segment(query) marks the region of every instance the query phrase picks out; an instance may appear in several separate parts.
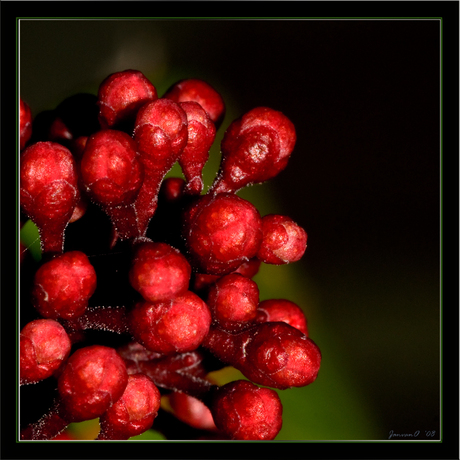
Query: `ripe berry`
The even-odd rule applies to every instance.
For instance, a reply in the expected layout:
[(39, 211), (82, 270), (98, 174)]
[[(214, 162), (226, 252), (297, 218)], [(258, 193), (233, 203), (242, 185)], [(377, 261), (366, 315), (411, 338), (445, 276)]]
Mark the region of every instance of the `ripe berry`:
[(123, 394), (100, 418), (100, 422), (101, 430), (98, 439), (126, 440), (133, 436), (139, 435), (151, 428), (160, 407), (160, 393), (158, 389), (148, 377), (142, 374), (133, 374), (128, 376), (128, 382)]
[(97, 282), (96, 273), (87, 256), (80, 251), (71, 251), (66, 253), (59, 255), (43, 264), (35, 274), (32, 295), (33, 305), (43, 317), (55, 319), (71, 319), (82, 315), (86, 310), (89, 298), (93, 295)]
[(142, 295), (144, 299), (151, 302), (160, 301), (164, 301), (183, 294), (188, 290), (191, 273), (191, 268), (186, 258), (176, 249), (165, 243), (145, 242), (136, 247), (129, 275), (131, 285)]
[(58, 389), (61, 400), (64, 405), (67, 419), (73, 422), (88, 420), (99, 417), (122, 396), (128, 382), (128, 376), (124, 362), (114, 349), (106, 346), (98, 345), (92, 345), (77, 350), (70, 356), (64, 369), (58, 380)]
[(256, 256), (265, 263), (279, 265), (297, 261), (301, 259), (305, 252), (307, 245), (307, 234), (304, 229), (297, 224), (289, 217), (280, 215), (271, 214), (263, 217), (262, 222), (263, 239)]
[(192, 101), (199, 103), (207, 113), (216, 126), (217, 129), (222, 122), (225, 114), (225, 105), (221, 96), (213, 87), (203, 80), (197, 79), (185, 79), (176, 83), (171, 87), (168, 90), (163, 97), (170, 99), (177, 103), (181, 102)]
[(101, 84), (98, 91), (99, 121), (102, 128), (118, 128), (132, 124), (140, 107), (148, 102), (158, 99), (156, 89), (152, 84), (140, 71), (134, 70), (126, 70), (110, 74)]
[(20, 150), (23, 150), (27, 143), (31, 137), (32, 133), (32, 115), (31, 110), (28, 104), (21, 99), (20, 100)]
[(277, 436), (282, 426), (282, 405), (278, 394), (273, 390), (266, 388), (260, 388), (248, 381), (238, 380), (220, 387), (215, 393), (211, 409), (216, 426), (233, 440), (272, 440)]
[(259, 290), (257, 284), (250, 279), (240, 274), (234, 273), (223, 276), (210, 287), (207, 300), (207, 305), (209, 306), (213, 320), (223, 328), (229, 331), (236, 331), (246, 326), (255, 319), (257, 307), (259, 302)]
[(201, 344), (208, 332), (211, 321), (211, 315), (207, 306), (198, 296), (190, 291), (167, 301), (148, 302), (142, 301), (137, 303), (131, 313), (130, 320), (130, 330), (134, 338), (149, 350), (165, 354), (184, 352), (195, 350)]
[(75, 160), (68, 149), (56, 143), (50, 142), (38, 142), (28, 147), (21, 153), (20, 162), (20, 201), (22, 209), (27, 215), (38, 227), (40, 234), (42, 248), (43, 252), (63, 252), (64, 233), (78, 201), (79, 194), (77, 182), (77, 172)]
[(262, 239), (261, 222), (260, 214), (250, 202), (233, 194), (219, 194), (215, 196), (207, 195), (200, 197), (186, 212), (184, 218), (184, 236), (191, 262), (197, 271), (215, 275), (222, 275), (230, 273), (236, 269), (244, 262), (254, 257), (258, 250)]
[(20, 385), (28, 384), (37, 382), (52, 376), (61, 366), (70, 354), (71, 346), (70, 340), (65, 330), (57, 321), (50, 319), (38, 319), (30, 322), (21, 330), (20, 337)]
[(209, 157), (209, 151), (214, 141), (216, 133), (216, 129), (214, 124), (204, 109), (197, 103), (197, 102), (190, 101), (179, 103), (180, 107), (184, 110), (187, 116), (188, 128), (188, 141), (179, 159), (179, 163), (181, 167), (187, 182), (185, 191), (193, 195), (199, 195), (203, 189), (202, 172), (203, 168)]
[(299, 330), (308, 337), (307, 320), (303, 311), (298, 305), (291, 301), (284, 299), (268, 299), (270, 300), (265, 300), (259, 303), (257, 310), (256, 322), (260, 323), (267, 322), (285, 322), (291, 326)]
[(225, 133), (221, 144), (222, 156), (220, 171), (211, 189), (211, 193), (235, 192), (247, 185), (263, 182), (274, 177), (285, 168), (296, 141), (296, 134), (294, 126), (290, 120), (282, 113), (266, 107), (259, 107), (250, 111), (232, 123)]

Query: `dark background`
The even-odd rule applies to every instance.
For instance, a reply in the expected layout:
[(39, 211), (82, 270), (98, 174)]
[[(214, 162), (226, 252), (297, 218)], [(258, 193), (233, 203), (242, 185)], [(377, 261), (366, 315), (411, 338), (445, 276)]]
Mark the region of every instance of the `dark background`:
[(279, 292), (302, 305), (308, 316), (311, 336), (323, 352), (323, 366), (317, 381), (306, 392), (292, 393), (285, 406), (286, 420), (297, 405), (299, 412), (287, 427), (296, 427), (296, 439), (387, 440), (391, 431), (402, 434), (420, 431), (419, 439), (427, 439), (426, 432), (436, 432), (434, 438), (439, 440), (441, 400), (441, 237), (440, 72), (440, 20), (429, 20), (339, 20), (286, 20), (20, 21), (20, 94), (35, 114), (54, 107), (64, 98), (78, 91), (96, 92), (100, 81), (112, 72), (132, 67), (142, 71), (161, 92), (179, 78), (196, 77), (206, 79), (223, 94), (228, 109), (220, 135), (234, 118), (261, 104), (284, 112), (296, 125), (298, 141), (287, 168), (274, 180), (239, 193), (256, 204), (262, 214), (276, 212), (289, 215), (308, 231), (308, 248), (303, 260), (287, 267), (264, 267), (260, 274), (261, 299), (276, 296)]

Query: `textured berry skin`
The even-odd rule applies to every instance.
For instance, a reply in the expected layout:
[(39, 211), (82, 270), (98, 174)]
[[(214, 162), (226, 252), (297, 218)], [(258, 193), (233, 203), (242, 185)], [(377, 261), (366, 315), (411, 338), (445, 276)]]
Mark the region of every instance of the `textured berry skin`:
[(81, 172), (82, 180), (88, 194), (94, 202), (105, 207), (110, 207), (133, 202), (142, 184), (143, 178), (143, 170), (136, 151), (136, 144), (130, 136), (121, 131), (108, 129), (99, 131), (91, 136), (87, 140), (81, 164)]
[(266, 107), (258, 107), (248, 112), (240, 118), (231, 123), (225, 134), (221, 144), (222, 156), (220, 171), (211, 189), (212, 193), (235, 192), (245, 186), (266, 181), (274, 177), (286, 167), (296, 141), (296, 135), (294, 126), (290, 120), (282, 113)]
[(159, 391), (150, 378), (142, 374), (133, 374), (128, 376), (128, 382), (123, 394), (100, 418), (101, 431), (99, 435), (98, 439), (110, 439), (125, 440), (142, 433), (151, 428), (160, 407), (160, 400), (161, 396)]
[(216, 425), (220, 430), (234, 440), (274, 440), (281, 429), (282, 425), (282, 405), (279, 397), (275, 391), (267, 388), (260, 388), (250, 382), (242, 380), (237, 380), (221, 387), (216, 391), (211, 408)]
[(70, 421), (75, 422), (93, 419), (100, 416), (121, 397), (128, 383), (128, 376), (124, 362), (114, 349), (106, 346), (98, 345), (92, 345), (77, 350), (70, 356), (64, 369), (58, 380), (58, 391), (66, 411), (66, 418)]
[(188, 194), (199, 195), (203, 189), (202, 172), (203, 168), (209, 157), (209, 151), (214, 141), (216, 133), (216, 129), (214, 124), (205, 110), (196, 102), (189, 101), (179, 103), (180, 107), (185, 111), (187, 117), (188, 127), (188, 141), (179, 159), (179, 163), (181, 167), (187, 182), (185, 190)]
[(210, 410), (203, 402), (182, 392), (177, 391), (172, 393), (168, 396), (168, 400), (174, 415), (183, 422), (196, 429), (212, 431), (216, 431), (216, 426)]
[(165, 354), (186, 352), (195, 350), (202, 342), (208, 333), (211, 321), (211, 315), (207, 306), (198, 296), (191, 291), (187, 292), (168, 301), (149, 302), (145, 301), (137, 303), (131, 313), (130, 320), (130, 330), (134, 338), (149, 350)]
[(32, 134), (32, 115), (31, 110), (28, 104), (21, 99), (20, 100), (20, 149), (23, 150), (30, 139)]
[(260, 302), (257, 308), (256, 322), (260, 323), (267, 322), (285, 322), (291, 326), (299, 330), (308, 337), (308, 329), (307, 320), (301, 308), (293, 302), (285, 299), (270, 299)]
[(89, 298), (93, 295), (96, 288), (97, 280), (96, 273), (87, 256), (80, 251), (71, 251), (55, 257), (41, 266), (37, 271), (34, 278), (34, 284), (32, 292), (32, 303), (42, 317), (54, 319), (71, 319), (81, 316), (86, 310)]
[(261, 218), (256, 208), (249, 202), (233, 194), (220, 194), (215, 196), (209, 195), (203, 196), (188, 209), (184, 216), (184, 237), (192, 265), (200, 272), (215, 275), (222, 275), (230, 273), (235, 270), (243, 263), (254, 257), (258, 250), (262, 239)]
[(114, 73), (108, 76), (101, 84), (98, 91), (99, 121), (102, 128), (104, 129), (112, 127), (128, 122), (132, 122), (141, 106), (158, 98), (156, 89), (152, 84), (140, 71), (128, 69), (124, 71)]
[(304, 254), (307, 246), (307, 234), (304, 229), (297, 224), (289, 217), (280, 215), (271, 214), (263, 217), (262, 222), (263, 239), (256, 256), (262, 261), (269, 264), (281, 265), (300, 260)]
[(71, 348), (71, 342), (65, 330), (57, 321), (49, 319), (38, 319), (30, 322), (21, 330), (20, 337), (20, 384), (28, 384), (37, 382), (50, 377), (60, 368), (70, 354)]
[(138, 224), (141, 231), (140, 235), (144, 237), (149, 221), (157, 209), (159, 191), (164, 177), (178, 159), (186, 145), (188, 137), (187, 124), (187, 117), (183, 109), (171, 100), (162, 98), (146, 104), (138, 112), (135, 123), (134, 138), (137, 144), (137, 149), (140, 154), (140, 160), (144, 167), (145, 173), (145, 179), (135, 203), (135, 207), (138, 218)]
[(306, 386), (316, 379), (321, 364), (321, 353), (317, 345), (298, 330), (284, 322), (259, 324), (236, 334), (232, 334), (221, 329), (212, 327), (203, 345), (221, 360), (230, 364), (243, 373), (250, 380), (255, 383), (279, 389), (283, 389)]
[(63, 252), (64, 232), (69, 222), (79, 198), (77, 170), (74, 158), (68, 149), (56, 143), (50, 142), (38, 142), (29, 146), (21, 153), (20, 162), (20, 202), (23, 210), (39, 229), (43, 252)]
[(236, 331), (246, 326), (255, 319), (257, 308), (259, 301), (259, 290), (257, 284), (250, 279), (240, 274), (233, 273), (224, 276), (217, 281), (210, 287), (207, 300), (207, 304), (210, 309), (213, 321), (218, 324), (223, 328), (230, 331)]
[(191, 268), (186, 258), (176, 249), (165, 243), (145, 242), (136, 247), (129, 275), (131, 285), (135, 289), (142, 295), (144, 299), (151, 302), (168, 300), (183, 294), (188, 290), (191, 273)]
[(203, 80), (197, 79), (185, 79), (176, 83), (171, 87), (168, 90), (163, 97), (170, 99), (177, 103), (181, 102), (192, 101), (196, 102), (202, 106), (216, 126), (217, 129), (223, 120), (225, 113), (225, 105), (221, 96), (213, 87)]

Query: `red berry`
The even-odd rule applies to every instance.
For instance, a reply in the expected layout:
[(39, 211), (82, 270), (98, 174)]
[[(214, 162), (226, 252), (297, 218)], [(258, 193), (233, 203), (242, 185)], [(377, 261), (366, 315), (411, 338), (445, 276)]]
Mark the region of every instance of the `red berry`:
[(165, 201), (169, 203), (173, 203), (179, 201), (183, 196), (185, 188), (185, 180), (181, 178), (177, 177), (170, 177), (165, 179), (162, 183), (160, 191), (161, 196)]
[(147, 302), (147, 301), (138, 302), (131, 313), (130, 322), (130, 330), (134, 338), (149, 350), (164, 354), (179, 353), (195, 350), (201, 344), (208, 332), (211, 321), (211, 315), (206, 304), (195, 293), (187, 292), (168, 301)]
[(221, 96), (213, 87), (203, 80), (197, 79), (184, 79), (171, 86), (163, 97), (170, 99), (177, 103), (181, 102), (192, 101), (199, 103), (207, 113), (218, 129), (225, 115), (225, 105)]
[(280, 389), (305, 386), (311, 383), (316, 379), (321, 364), (321, 353), (317, 345), (298, 330), (283, 321), (273, 323), (261, 323), (236, 334), (232, 334), (216, 327), (212, 327), (203, 345), (211, 351), (215, 356), (239, 370), (249, 379), (258, 384)]
[(28, 104), (21, 99), (20, 100), (20, 150), (23, 150), (27, 143), (31, 137), (32, 133), (32, 115), (31, 110)]
[(20, 164), (20, 202), (23, 210), (39, 229), (43, 252), (63, 252), (64, 232), (69, 222), (79, 198), (78, 184), (76, 164), (74, 158), (68, 149), (56, 143), (50, 142), (38, 142), (28, 147), (21, 153)]
[(263, 217), (262, 222), (263, 239), (256, 256), (265, 263), (279, 265), (297, 261), (301, 259), (305, 252), (307, 245), (307, 234), (304, 229), (297, 224), (289, 217), (280, 215), (271, 214)]
[(223, 328), (229, 331), (236, 331), (246, 326), (255, 319), (257, 308), (259, 301), (259, 290), (257, 284), (251, 279), (236, 273), (223, 276), (210, 287), (207, 300), (207, 304), (210, 309), (213, 320)]
[(291, 326), (299, 330), (308, 337), (307, 320), (304, 313), (300, 307), (295, 303), (285, 299), (271, 299), (269, 300), (265, 300), (259, 303), (257, 310), (256, 322), (260, 323), (267, 322), (285, 322)]
[(186, 258), (176, 249), (165, 243), (146, 242), (141, 244), (136, 248), (129, 274), (130, 283), (145, 299), (151, 302), (168, 300), (185, 293), (188, 289), (191, 273), (191, 268)]
[(26, 384), (35, 383), (52, 376), (61, 366), (70, 354), (71, 346), (70, 340), (65, 330), (57, 321), (50, 319), (38, 319), (30, 322), (21, 330), (20, 337), (20, 384)]
[(74, 422), (88, 420), (99, 417), (122, 396), (128, 382), (128, 376), (124, 362), (114, 349), (106, 346), (98, 345), (92, 345), (77, 350), (70, 356), (64, 369), (58, 380), (58, 391), (65, 408), (67, 420)]
[(141, 236), (144, 236), (149, 222), (157, 208), (159, 191), (164, 177), (179, 158), (187, 142), (187, 117), (183, 109), (177, 104), (168, 99), (158, 99), (143, 106), (139, 111), (136, 118), (134, 133), (134, 138), (137, 144), (137, 149), (140, 154), (140, 160), (144, 167), (145, 173), (145, 179), (135, 203)]
[(71, 251), (55, 257), (42, 265), (35, 274), (32, 296), (34, 306), (43, 317), (55, 319), (59, 318), (70, 319), (81, 316), (86, 310), (89, 298), (93, 295), (97, 282), (96, 273), (87, 256), (79, 251)]
[(199, 195), (203, 189), (202, 172), (203, 168), (207, 161), (209, 156), (209, 151), (214, 141), (216, 133), (216, 129), (214, 124), (204, 109), (197, 103), (197, 102), (190, 101), (179, 103), (180, 107), (184, 110), (187, 116), (188, 128), (188, 141), (179, 159), (179, 163), (181, 167), (187, 182), (185, 192), (195, 195)]
[(256, 208), (248, 201), (233, 194), (220, 194), (215, 196), (207, 195), (200, 197), (186, 212), (184, 220), (184, 237), (192, 264), (198, 271), (215, 275), (222, 275), (230, 273), (235, 270), (244, 262), (254, 257), (259, 248), (262, 236), (260, 215)]
[(160, 392), (151, 379), (142, 374), (133, 374), (128, 376), (128, 382), (123, 394), (100, 418), (101, 431), (97, 439), (110, 439), (125, 440), (142, 433), (151, 428), (160, 407)]
[(99, 120), (100, 124), (103, 129), (114, 127), (126, 123), (131, 123), (133, 122), (140, 107), (148, 102), (158, 99), (156, 89), (150, 81), (139, 71), (130, 69), (109, 75), (101, 84), (98, 91)]
[(266, 388), (260, 388), (248, 381), (238, 380), (220, 387), (216, 392), (211, 408), (212, 413), (217, 427), (232, 439), (237, 440), (274, 440), (282, 426), (282, 405), (278, 394), (273, 390)]
[(285, 168), (296, 141), (296, 135), (294, 126), (290, 120), (280, 112), (264, 107), (259, 107), (250, 111), (232, 123), (225, 133), (221, 144), (222, 156), (220, 171), (211, 189), (211, 193), (235, 192), (247, 185), (264, 182), (274, 177)]

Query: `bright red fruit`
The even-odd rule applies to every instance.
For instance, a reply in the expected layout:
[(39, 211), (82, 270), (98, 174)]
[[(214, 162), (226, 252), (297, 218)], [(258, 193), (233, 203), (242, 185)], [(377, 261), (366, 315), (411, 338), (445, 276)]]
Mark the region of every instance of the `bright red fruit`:
[(43, 264), (35, 274), (32, 295), (32, 301), (34, 306), (43, 317), (55, 319), (72, 319), (80, 316), (85, 312), (90, 298), (96, 289), (97, 279), (96, 273), (87, 256), (82, 251), (71, 251), (57, 256)]
[(71, 218), (79, 198), (77, 171), (75, 160), (70, 151), (59, 144), (51, 142), (38, 142), (29, 146), (21, 153), (20, 162), (20, 203), (23, 210), (39, 229), (42, 248), (43, 252), (62, 252), (64, 243), (64, 231)]
[(30, 322), (21, 330), (20, 337), (20, 384), (26, 384), (35, 383), (44, 379), (51, 377), (61, 366), (70, 354), (71, 346), (70, 340), (65, 330), (57, 321), (50, 319), (38, 319)]
[(257, 310), (256, 322), (260, 323), (265, 322), (285, 322), (299, 330), (308, 337), (307, 320), (303, 311), (298, 305), (291, 301), (284, 299), (268, 299), (270, 300), (265, 300), (259, 303)]
[(262, 239), (261, 220), (259, 212), (250, 202), (233, 194), (223, 194), (213, 195), (207, 195), (200, 197), (186, 212), (184, 218), (184, 236), (192, 265), (200, 272), (216, 275), (222, 275), (230, 273), (238, 268), (243, 263), (254, 257), (258, 250)]
[(282, 405), (278, 394), (273, 390), (266, 388), (260, 388), (249, 381), (237, 380), (220, 387), (215, 393), (211, 409), (217, 427), (232, 439), (237, 440), (272, 440), (277, 436), (282, 426)]

